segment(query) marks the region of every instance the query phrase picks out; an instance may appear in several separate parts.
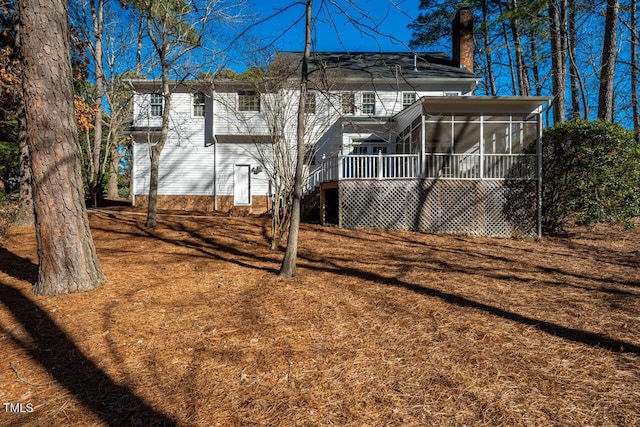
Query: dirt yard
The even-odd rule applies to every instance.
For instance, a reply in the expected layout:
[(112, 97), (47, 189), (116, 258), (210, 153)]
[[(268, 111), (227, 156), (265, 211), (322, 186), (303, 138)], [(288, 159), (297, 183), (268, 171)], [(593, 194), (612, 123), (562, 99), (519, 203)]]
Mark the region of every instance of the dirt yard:
[(432, 235), (404, 232), (350, 231), (304, 224), (301, 236), (299, 277), (287, 281), (276, 277), (282, 253), (268, 250), (269, 219), (251, 218), (161, 216), (158, 229), (146, 230), (143, 215), (96, 212), (90, 214), (94, 239), (108, 282), (94, 292), (56, 297), (34, 297), (30, 289), (37, 275), (35, 239), (31, 229), (12, 227), (0, 247), (0, 426), (180, 425), (193, 426), (631, 426), (640, 424), (640, 231), (603, 227), (539, 241)]

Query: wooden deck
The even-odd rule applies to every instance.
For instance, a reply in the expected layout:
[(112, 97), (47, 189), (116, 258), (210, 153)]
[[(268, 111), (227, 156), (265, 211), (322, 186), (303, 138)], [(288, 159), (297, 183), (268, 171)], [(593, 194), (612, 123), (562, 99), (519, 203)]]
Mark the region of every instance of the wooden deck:
[(418, 155), (352, 155), (325, 159), (320, 169), (310, 176), (306, 186), (313, 188), (320, 185), (321, 218), (324, 224), (333, 224), (343, 228), (372, 228), (410, 230), (428, 232), (510, 237), (515, 236), (535, 237), (540, 235), (539, 182), (537, 175), (537, 155), (504, 155), (444, 154), (426, 156), (422, 162)]

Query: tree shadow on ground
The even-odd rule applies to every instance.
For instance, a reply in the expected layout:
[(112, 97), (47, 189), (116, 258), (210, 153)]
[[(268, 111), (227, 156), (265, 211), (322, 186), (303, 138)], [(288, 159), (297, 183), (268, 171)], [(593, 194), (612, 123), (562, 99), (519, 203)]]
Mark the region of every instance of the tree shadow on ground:
[(437, 298), (445, 302), (463, 308), (476, 309), (503, 319), (530, 326), (548, 334), (578, 343), (586, 344), (593, 347), (602, 348), (610, 351), (640, 355), (640, 346), (635, 344), (611, 338), (600, 334), (563, 326), (558, 324), (526, 316), (494, 306), (432, 288), (403, 281), (396, 278), (386, 277), (373, 273), (343, 266), (336, 266), (337, 270), (326, 270), (332, 272), (354, 277), (390, 286), (400, 287), (425, 296)]
[[(4, 331), (12, 341), (24, 349), (26, 353), (46, 369), (56, 382), (67, 390), (86, 408), (102, 420), (105, 425), (113, 426), (134, 425), (173, 426), (177, 423), (168, 416), (153, 408), (129, 388), (116, 383), (102, 370), (93, 363), (39, 306), (17, 289), (0, 280), (0, 303), (6, 307), (21, 326), (22, 334), (16, 334)], [(6, 262), (1, 270), (17, 279), (33, 281), (37, 274), (37, 266), (30, 261), (0, 247), (0, 259)]]
[[(527, 316), (488, 304), (423, 285), (404, 281), (396, 277), (388, 277), (370, 271), (349, 266), (349, 260), (332, 259), (324, 254), (314, 254), (302, 249), (299, 254), (299, 267), (318, 272), (327, 272), (347, 277), (353, 277), (387, 286), (400, 287), (424, 296), (439, 298), (443, 301), (462, 308), (472, 308), (503, 319), (534, 327), (547, 334), (594, 347), (606, 349), (610, 351), (640, 355), (640, 345), (611, 338), (605, 335), (564, 326), (551, 322)], [(159, 239), (165, 243), (198, 251), (204, 255), (253, 269), (261, 269), (268, 272), (276, 271), (268, 265), (277, 261), (273, 258), (262, 255), (242, 244), (243, 238), (239, 237), (233, 247), (222, 244), (214, 237), (204, 236), (199, 232), (179, 224), (166, 221), (162, 225), (166, 228), (186, 233), (187, 239), (179, 239), (157, 236), (156, 232), (139, 228), (136, 232), (147, 237)], [(493, 276), (491, 272), (478, 270), (474, 273), (502, 280), (523, 280), (512, 272)], [(440, 261), (437, 266), (447, 271), (456, 271), (469, 273), (469, 266), (461, 266), (454, 263)], [(342, 230), (326, 229), (327, 234), (333, 234), (350, 239), (357, 237)], [(403, 260), (400, 255), (393, 261), (411, 263), (411, 260)], [(636, 282), (620, 283), (626, 286), (637, 286)], [(251, 244), (255, 249), (255, 242), (246, 241), (245, 244)], [(254, 265), (249, 261), (257, 261), (261, 265)], [(357, 235), (358, 240), (363, 236)], [(458, 251), (450, 248), (447, 250)], [(504, 261), (516, 262), (505, 259)]]

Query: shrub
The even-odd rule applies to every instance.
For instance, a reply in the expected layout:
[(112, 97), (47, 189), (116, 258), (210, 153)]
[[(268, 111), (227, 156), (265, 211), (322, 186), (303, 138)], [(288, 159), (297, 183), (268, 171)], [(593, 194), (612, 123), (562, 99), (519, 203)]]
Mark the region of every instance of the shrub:
[(640, 145), (635, 140), (632, 133), (619, 125), (600, 121), (573, 121), (556, 124), (543, 134), (543, 225), (548, 233), (561, 232), (569, 221), (574, 221), (580, 225), (588, 225), (593, 223), (612, 220), (629, 222), (632, 217), (640, 216)]

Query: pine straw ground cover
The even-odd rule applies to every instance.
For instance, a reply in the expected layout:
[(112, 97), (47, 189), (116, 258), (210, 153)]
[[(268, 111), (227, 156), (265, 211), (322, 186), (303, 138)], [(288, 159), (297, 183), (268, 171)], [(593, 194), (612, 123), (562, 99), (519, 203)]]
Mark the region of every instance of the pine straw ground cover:
[(48, 298), (32, 296), (31, 287), (36, 275), (35, 241), (31, 229), (13, 227), (0, 249), (0, 426), (106, 425), (237, 425), (308, 426), (457, 425), (461, 426), (640, 425), (640, 231), (602, 227), (561, 238), (545, 238), (539, 241), (432, 235), (405, 232), (351, 231), (306, 224), (302, 227), (299, 276), (287, 281), (276, 276), (282, 254), (268, 250), (268, 218), (207, 218), (162, 216), (157, 229), (146, 230), (143, 216), (115, 212), (90, 214), (93, 234), (108, 282), (94, 292)]

